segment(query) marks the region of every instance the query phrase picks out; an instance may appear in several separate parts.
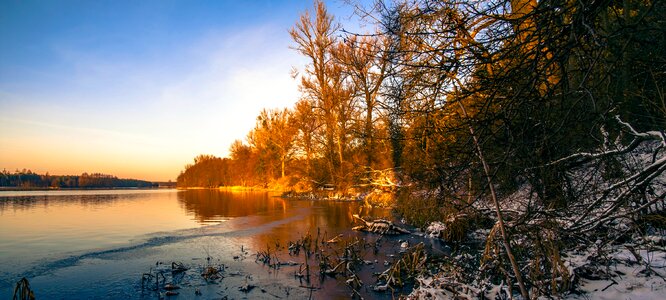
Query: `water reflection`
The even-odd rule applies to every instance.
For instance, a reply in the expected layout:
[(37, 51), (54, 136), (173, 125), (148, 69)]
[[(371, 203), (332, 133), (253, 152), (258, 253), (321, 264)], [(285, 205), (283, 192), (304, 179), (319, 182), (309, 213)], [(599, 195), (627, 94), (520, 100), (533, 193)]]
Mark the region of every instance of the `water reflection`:
[[(302, 238), (305, 234), (311, 234), (313, 238), (319, 235), (320, 239), (329, 239), (341, 233), (356, 235), (359, 232), (352, 232), (351, 228), (354, 224), (354, 219), (351, 214), (358, 213), (360, 204), (355, 202), (308, 201), (293, 201), (287, 200), (294, 208), (285, 217), (297, 215), (301, 218), (295, 218), (291, 221), (277, 226), (266, 232), (246, 238), (244, 242), (254, 249), (265, 249), (267, 245), (274, 245), (276, 244), (285, 245), (290, 241), (295, 241)], [(390, 218), (390, 210), (382, 209), (369, 210), (364, 214), (377, 218)], [(275, 220), (279, 220), (280, 216), (275, 215)]]
[[(182, 208), (198, 222), (204, 224), (238, 217), (259, 216), (259, 218), (250, 218), (241, 222), (235, 222), (228, 224), (227, 230), (243, 230), (256, 228), (253, 234), (244, 236), (241, 243), (256, 250), (264, 248), (268, 245), (273, 245), (277, 242), (284, 244), (298, 239), (308, 233), (315, 235), (319, 232), (322, 237), (326, 235), (330, 238), (343, 231), (348, 232), (353, 225), (354, 220), (352, 214), (360, 213), (374, 217), (390, 218), (390, 211), (385, 209), (366, 209), (362, 211), (358, 202), (312, 201), (304, 201), (279, 198), (274, 194), (263, 192), (236, 192), (216, 190), (187, 190), (178, 192), (177, 199)], [(268, 230), (258, 229), (275, 222), (280, 224), (276, 226), (270, 226)]]
[(178, 201), (183, 209), (189, 214), (193, 214), (196, 220), (201, 223), (223, 220), (230, 218), (264, 214), (270, 211), (287, 211), (287, 202), (283, 199), (265, 192), (237, 192), (214, 190), (186, 190), (178, 192), (177, 197)]
[(85, 193), (79, 194), (53, 194), (29, 195), (6, 196), (0, 193), (0, 214), (6, 210), (29, 210), (33, 209), (37, 206), (47, 208), (51, 205), (59, 206), (66, 205), (80, 205), (81, 207), (108, 206), (120, 201), (132, 201), (147, 197), (146, 193), (130, 193), (108, 194), (89, 194)]
[(105, 191), (75, 191), (0, 192), (0, 263), (4, 270), (11, 269), (18, 270), (49, 256), (61, 256), (72, 252), (111, 247), (127, 244), (132, 240), (153, 232), (162, 232), (199, 227), (198, 223), (185, 214), (177, 202), (175, 190), (169, 191), (152, 190), (134, 191), (121, 190)]
[[(319, 228), (329, 228), (334, 229), (349, 228), (353, 221), (352, 214), (360, 212), (358, 202), (311, 201), (303, 201), (284, 199), (268, 192), (244, 192), (213, 190), (187, 190), (178, 192), (177, 199), (183, 209), (189, 214), (193, 215), (198, 222), (205, 223), (239, 217), (258, 215), (264, 216), (269, 219), (262, 222), (288, 217), (300, 213), (304, 214), (303, 218), (298, 221), (288, 223), (283, 226), (301, 232)], [(375, 217), (388, 217), (388, 211), (377, 209), (364, 212)], [(303, 208), (309, 211), (304, 213)]]

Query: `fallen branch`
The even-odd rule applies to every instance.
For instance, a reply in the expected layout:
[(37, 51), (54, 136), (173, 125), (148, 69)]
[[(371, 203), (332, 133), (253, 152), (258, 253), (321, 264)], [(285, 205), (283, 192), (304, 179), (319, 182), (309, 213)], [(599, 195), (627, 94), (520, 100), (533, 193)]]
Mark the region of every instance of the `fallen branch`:
[(405, 234), (410, 234), (411, 232), (406, 229), (399, 227), (395, 225), (390, 221), (382, 219), (378, 219), (373, 221), (367, 221), (355, 214), (353, 216), (355, 220), (357, 220), (363, 223), (363, 225), (353, 227), (352, 229), (355, 230), (371, 232), (375, 233), (392, 235)]

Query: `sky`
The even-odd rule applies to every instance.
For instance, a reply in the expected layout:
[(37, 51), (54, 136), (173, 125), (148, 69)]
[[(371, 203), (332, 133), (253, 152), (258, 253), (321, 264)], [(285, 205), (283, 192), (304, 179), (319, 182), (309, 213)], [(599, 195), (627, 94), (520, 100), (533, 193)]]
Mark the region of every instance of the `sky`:
[[(291, 77), (292, 67), (302, 70), (307, 60), (288, 47), (293, 46), (288, 30), (295, 24), (301, 13), (314, 7), (312, 0), (274, 1), (110, 1), (0, 0), (0, 168), (11, 172), (25, 168), (41, 174), (66, 175), (99, 172), (120, 177), (160, 181), (175, 180), (180, 171), (199, 153), (227, 157), (229, 145), (236, 139), (243, 139), (253, 126), (260, 109), (291, 107), (299, 97), (298, 80)], [(344, 26), (359, 26), (350, 20), (354, 9), (341, 1), (325, 1), (328, 8)]]

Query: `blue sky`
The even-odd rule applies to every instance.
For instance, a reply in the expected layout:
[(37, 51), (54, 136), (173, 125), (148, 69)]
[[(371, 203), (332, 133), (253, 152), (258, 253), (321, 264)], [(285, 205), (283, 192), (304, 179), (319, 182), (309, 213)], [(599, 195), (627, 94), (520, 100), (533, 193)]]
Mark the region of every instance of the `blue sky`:
[[(62, 174), (79, 174), (83, 172), (102, 172), (119, 176), (156, 180), (175, 180), (177, 173), (199, 153), (226, 156), (229, 145), (234, 139), (242, 139), (251, 128), (260, 109), (290, 107), (299, 97), (297, 82), (289, 76), (292, 66), (301, 70), (306, 60), (288, 47), (292, 45), (288, 32), (303, 11), (313, 7), (311, 1), (35, 1), (0, 0), (0, 147), (0, 167), (12, 171), (25, 168), (41, 173)], [(356, 24), (348, 20), (354, 10), (340, 1), (326, 1), (328, 8), (343, 23)]]

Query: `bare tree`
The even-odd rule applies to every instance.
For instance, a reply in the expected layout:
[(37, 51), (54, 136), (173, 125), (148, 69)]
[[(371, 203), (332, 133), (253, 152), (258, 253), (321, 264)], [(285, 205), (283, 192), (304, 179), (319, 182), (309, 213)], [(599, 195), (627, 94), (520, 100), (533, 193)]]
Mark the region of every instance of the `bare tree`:
[(295, 42), (297, 51), (310, 59), (310, 64), (306, 67), (305, 74), (302, 78), (301, 87), (306, 99), (310, 100), (315, 113), (322, 121), (324, 138), (323, 147), (328, 164), (330, 179), (334, 182), (339, 182), (344, 176), (345, 151), (347, 146), (348, 128), (353, 108), (351, 92), (346, 82), (342, 66), (333, 59), (333, 50), (338, 42), (336, 34), (340, 27), (334, 20), (333, 16), (329, 14), (323, 2), (315, 0), (315, 15), (313, 19), (307, 10), (289, 33)]

